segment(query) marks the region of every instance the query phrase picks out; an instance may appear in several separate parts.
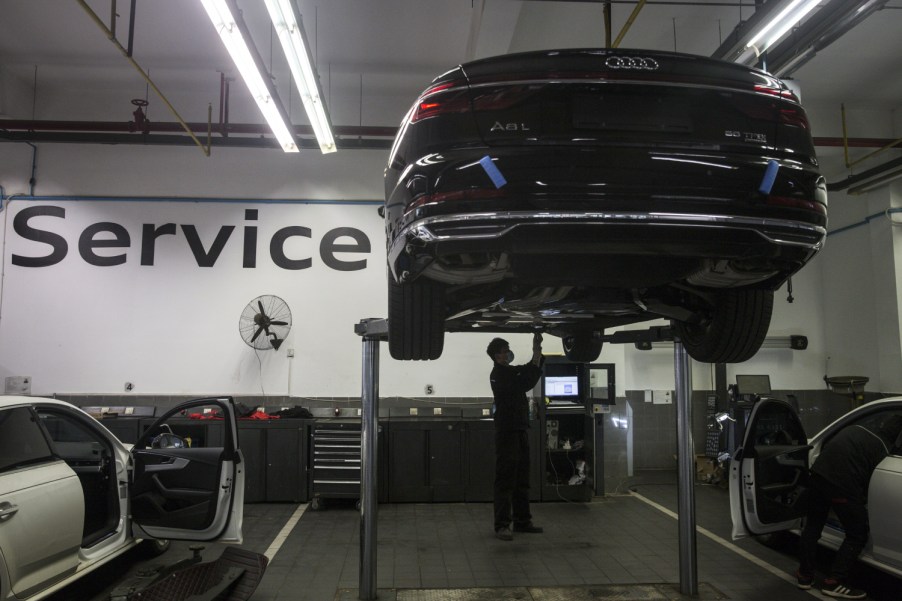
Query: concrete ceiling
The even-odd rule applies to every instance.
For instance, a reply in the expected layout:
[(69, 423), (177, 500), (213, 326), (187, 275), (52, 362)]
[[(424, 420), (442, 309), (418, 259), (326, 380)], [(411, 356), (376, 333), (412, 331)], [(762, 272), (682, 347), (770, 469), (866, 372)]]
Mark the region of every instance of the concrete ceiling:
[[(510, 52), (561, 47), (599, 47), (605, 44), (602, 2), (486, 0), (298, 0), (334, 125), (395, 127), (420, 90), (435, 76), (468, 59)], [(75, 0), (0, 0), (0, 119), (130, 121), (135, 97), (149, 99), (148, 116), (152, 121), (175, 121), (170, 112)], [(236, 78), (230, 59), (198, 0), (138, 0), (135, 15), (134, 57), (187, 121), (206, 121), (208, 104), (213, 106), (213, 121), (219, 120), (220, 72)], [(889, 0), (886, 5), (794, 73), (801, 86), (805, 104), (836, 108), (840, 105), (892, 112), (902, 104), (902, 0)], [(754, 0), (698, 1), (651, 1), (642, 9), (620, 46), (672, 50), (710, 56), (740, 21), (748, 19), (754, 12)], [(283, 104), (289, 106), (293, 123), (307, 123), (295, 93), (290, 89), (287, 70), (271, 31), (262, 0), (238, 0), (257, 47), (271, 68)], [(230, 123), (263, 123), (240, 79), (230, 86)], [(612, 27), (616, 37), (636, 3), (616, 0), (612, 5)], [(117, 38), (126, 46), (131, 2), (118, 0)], [(110, 0), (90, 0), (88, 4), (109, 27), (111, 8)]]

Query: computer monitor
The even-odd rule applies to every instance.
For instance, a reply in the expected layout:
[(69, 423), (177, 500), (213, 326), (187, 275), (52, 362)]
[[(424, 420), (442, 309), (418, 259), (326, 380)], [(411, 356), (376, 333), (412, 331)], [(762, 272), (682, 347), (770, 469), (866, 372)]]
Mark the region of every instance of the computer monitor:
[(576, 400), (580, 397), (579, 382), (579, 375), (562, 375), (560, 376), (545, 376), (545, 394), (549, 399), (570, 400)]
[(768, 395), (772, 393), (770, 382), (769, 375), (736, 375), (736, 381), (737, 393), (740, 395)]
[(574, 403), (580, 402), (585, 391), (581, 389), (584, 385), (581, 365), (577, 363), (546, 362), (544, 372), (544, 394), (551, 401)]

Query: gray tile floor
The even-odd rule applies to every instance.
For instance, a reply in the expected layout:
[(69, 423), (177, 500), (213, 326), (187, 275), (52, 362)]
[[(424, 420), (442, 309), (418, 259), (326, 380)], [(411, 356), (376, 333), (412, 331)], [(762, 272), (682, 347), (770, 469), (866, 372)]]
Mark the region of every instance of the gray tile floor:
[[(533, 505), (534, 521), (546, 529), (542, 535), (517, 534), (513, 542), (497, 541), (492, 534), (492, 507), (488, 504), (400, 504), (379, 506), (377, 561), (377, 586), (383, 599), (394, 589), (473, 589), (493, 587), (525, 587), (530, 590), (545, 588), (657, 584), (679, 582), (677, 521), (633, 496), (609, 496), (587, 503), (546, 503)], [(283, 548), (275, 555), (253, 601), (294, 601), (357, 597), (359, 556), (359, 520), (352, 506), (305, 513)], [(698, 537), (698, 579), (710, 597), (742, 600), (779, 599), (807, 596), (789, 583), (705, 537)], [(697, 509), (698, 525), (721, 528), (724, 490), (698, 489)], [(676, 506), (676, 487), (672, 485), (640, 486), (640, 494), (666, 506)], [(789, 575), (796, 566), (790, 558), (764, 548), (756, 549)], [(620, 599), (668, 597), (621, 596)], [(717, 514), (707, 506), (717, 505)], [(577, 598), (575, 588), (569, 597)]]
[[(512, 543), (493, 538), (491, 504), (380, 504), (378, 514), (377, 581), (380, 601), (484, 600), (573, 601), (684, 599), (679, 593), (678, 521), (636, 496), (619, 495), (599, 498), (590, 503), (535, 503), (532, 507), (535, 522), (545, 528), (544, 534), (516, 534)], [(360, 519), (352, 503), (335, 503), (321, 511), (306, 510), (271, 562), (251, 601), (355, 601), (358, 597)], [(698, 600), (729, 599), (747, 601), (823, 598), (817, 591), (803, 592), (794, 587), (796, 559), (792, 551), (777, 551), (750, 540), (731, 542), (727, 491), (715, 487), (696, 485)], [(245, 548), (264, 553), (299, 506), (295, 505), (258, 504), (245, 507)], [(142, 567), (126, 560), (53, 597), (51, 601), (107, 601), (111, 583)], [(865, 587), (874, 601), (901, 601), (902, 581), (861, 566), (855, 585)], [(662, 477), (641, 479), (631, 488), (648, 501), (676, 511), (677, 490), (672, 473)], [(187, 543), (175, 543), (165, 558), (171, 562), (190, 555)], [(207, 545), (204, 560), (216, 559), (223, 546)]]

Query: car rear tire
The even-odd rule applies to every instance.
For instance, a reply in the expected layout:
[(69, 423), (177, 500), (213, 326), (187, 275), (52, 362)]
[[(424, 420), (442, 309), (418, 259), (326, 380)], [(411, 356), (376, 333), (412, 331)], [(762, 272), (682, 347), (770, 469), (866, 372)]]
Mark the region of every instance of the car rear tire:
[(581, 362), (588, 363), (596, 360), (600, 354), (603, 343), (600, 337), (595, 337), (592, 332), (587, 333), (579, 333), (562, 337), (562, 342), (564, 353), (567, 359), (574, 362)]
[(442, 355), (444, 340), (445, 294), (443, 286), (424, 278), (404, 284), (397, 284), (389, 274), (388, 283), (389, 290), (388, 309), (389, 318), (388, 327), (389, 349), (392, 357), (397, 360), (436, 360)]
[(699, 324), (675, 322), (674, 329), (691, 357), (697, 361), (708, 363), (736, 363), (746, 361), (756, 354), (763, 342), (769, 328), (773, 307), (773, 290), (738, 289), (719, 292), (706, 320)]

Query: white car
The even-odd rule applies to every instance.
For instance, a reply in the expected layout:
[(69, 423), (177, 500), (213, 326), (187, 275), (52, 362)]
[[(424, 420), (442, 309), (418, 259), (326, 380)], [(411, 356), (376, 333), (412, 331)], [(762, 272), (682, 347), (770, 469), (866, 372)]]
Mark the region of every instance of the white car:
[[(823, 445), (842, 429), (850, 425), (859, 424), (874, 430), (887, 417), (894, 414), (902, 415), (902, 396), (867, 403), (853, 410), (832, 423), (808, 441), (798, 416), (788, 403), (772, 399), (763, 399), (755, 404), (749, 417), (742, 446), (734, 453), (730, 469), (729, 487), (734, 539), (788, 530), (799, 530), (804, 510), (798, 500), (810, 466), (818, 456)], [(870, 538), (859, 560), (891, 574), (902, 577), (902, 520), (898, 519), (902, 502), (902, 440), (897, 440), (889, 455), (877, 467), (870, 480), (868, 496)], [(834, 549), (838, 548), (844, 536), (838, 521), (832, 514), (823, 532), (821, 543)]]
[[(158, 550), (165, 550), (169, 539), (241, 543), (245, 466), (238, 446), (236, 414), (231, 398), (209, 398), (190, 401), (168, 411), (142, 434), (132, 449), (120, 441), (96, 419), (69, 403), (47, 398), (0, 396), (0, 598), (4, 601), (36, 601), (44, 598), (146, 540)], [(200, 447), (174, 434), (172, 423), (184, 422), (186, 412), (221, 418), (222, 445)]]

